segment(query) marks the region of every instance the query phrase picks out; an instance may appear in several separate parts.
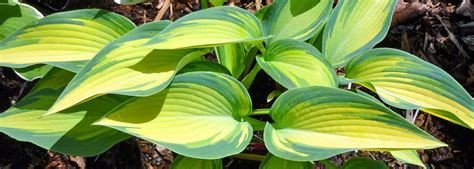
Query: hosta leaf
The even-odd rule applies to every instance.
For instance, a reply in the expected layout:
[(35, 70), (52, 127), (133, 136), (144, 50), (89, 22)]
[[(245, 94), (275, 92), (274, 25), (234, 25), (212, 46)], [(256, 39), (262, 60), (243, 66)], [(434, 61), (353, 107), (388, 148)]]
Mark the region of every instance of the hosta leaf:
[(43, 17), (43, 16), (39, 11), (32, 7), (26, 4), (20, 3), (11, 3), (11, 4), (7, 2), (1, 2), (0, 5), (0, 11), (2, 11), (2, 15), (0, 15), (0, 41), (11, 34), (34, 21), (35, 21)]
[(22, 78), (23, 79), (30, 81), (32, 81), (38, 78), (42, 78), (54, 67), (50, 65), (37, 64), (39, 65), (33, 65), (28, 67), (22, 68), (18, 68), (14, 69), (16, 74)]
[(0, 131), (18, 140), (31, 142), (43, 148), (63, 153), (81, 156), (90, 156), (102, 153), (116, 143), (129, 137), (130, 136), (106, 127), (90, 125), (101, 117), (117, 105), (127, 99), (119, 96), (105, 96), (97, 98), (50, 116), (41, 117), (53, 103), (67, 84), (72, 78), (74, 74), (60, 69), (53, 69), (51, 72), (38, 82), (29, 94), (22, 99), (16, 105), (5, 112), (0, 114)]
[(335, 67), (343, 66), (353, 57), (361, 52), (369, 49), (373, 47), (384, 38), (388, 31), (397, 1), (395, 0), (379, 0), (375, 1), (357, 0), (340, 0), (336, 7), (325, 28), (323, 38), (323, 56)]
[(133, 23), (124, 17), (114, 13), (95, 9), (87, 9), (53, 14), (34, 22), (5, 38), (0, 44), (0, 66), (5, 66), (19, 68), (41, 63), (52, 65), (75, 72), (78, 72), (86, 62), (90, 60), (94, 55), (108, 43), (124, 34), (135, 27)]
[(170, 86), (156, 95), (130, 100), (118, 107), (97, 124), (107, 126), (164, 146), (179, 154), (194, 158), (207, 159), (217, 159), (238, 153), (244, 150), (249, 143), (252, 137), (252, 126), (247, 122), (242, 120), (251, 113), (251, 100), (246, 90), (238, 81), (227, 75), (218, 73), (206, 72), (192, 72), (176, 76)]
[(352, 158), (346, 161), (342, 167), (342, 169), (390, 169), (385, 164), (379, 161), (378, 161), (363, 157), (354, 157), (356, 158)]
[(426, 168), (426, 167), (419, 157), (417, 152), (415, 151), (417, 150), (401, 150), (397, 151), (390, 151), (390, 154), (394, 157), (399, 161), (406, 163), (420, 166), (424, 168)]
[(269, 8), (265, 13), (262, 20), (262, 22), (267, 34), (274, 37), (270, 40), (273, 42), (282, 39), (293, 39), (301, 41), (309, 39), (322, 29), (332, 9), (333, 0), (278, 0), (271, 4)]
[(404, 109), (420, 109), (424, 111), (457, 124), (473, 129), (474, 127), (474, 101), (465, 89), (453, 78), (447, 73), (441, 69), (410, 54), (399, 50), (391, 49), (374, 49), (361, 54), (353, 59), (346, 68), (346, 77), (374, 91), (387, 103), (393, 106)]
[(221, 46), (216, 47), (216, 52), (219, 63), (225, 66), (231, 73), (233, 77), (238, 78), (244, 70), (245, 69), (245, 65), (246, 53), (242, 44), (238, 43), (234, 44), (229, 44)]
[(205, 71), (212, 72), (222, 73), (230, 75), (230, 73), (227, 68), (226, 68), (220, 64), (209, 61), (195, 61), (188, 64), (181, 69), (180, 69), (178, 73), (181, 74), (189, 72)]
[(292, 161), (280, 158), (271, 154), (272, 153), (268, 153), (265, 158), (261, 163), (259, 169), (313, 169), (314, 167), (312, 163), (307, 161), (305, 162)]
[(198, 159), (187, 157), (180, 155), (173, 160), (171, 167), (171, 169), (218, 169), (222, 169), (222, 160), (220, 159), (212, 160)]
[(201, 47), (218, 46), (222, 44), (235, 43), (242, 42), (259, 43), (263, 40), (262, 27), (260, 22), (254, 15), (243, 9), (237, 7), (225, 6), (220, 6), (203, 10), (189, 14), (179, 19), (145, 44), (145, 48), (164, 49), (169, 49), (188, 48)]
[(337, 87), (337, 81), (335, 73), (331, 66), (322, 58), (320, 52), (312, 46), (306, 43), (293, 40), (282, 40), (273, 43), (268, 47), (263, 55), (257, 57), (258, 64), (276, 81), (288, 89), (306, 86), (318, 86)]
[(421, 149), (447, 146), (407, 121), (399, 115), (379, 103), (375, 102), (370, 99), (352, 92), (336, 88), (318, 87), (311, 87), (295, 88), (284, 93), (276, 100), (269, 113), (275, 122), (272, 124), (267, 123), (264, 133), (264, 139), (267, 147), (271, 153), (281, 158), (297, 161), (310, 161), (321, 160), (345, 152), (360, 149), (364, 150), (399, 149)]
[(98, 95), (110, 93), (133, 96), (147, 96), (158, 92), (165, 88), (171, 81), (177, 71), (187, 63), (197, 58), (206, 53), (202, 51), (186, 50), (157, 50), (138, 48), (136, 46), (146, 41), (169, 25), (170, 21), (162, 21), (160, 22), (155, 22), (143, 25), (112, 42), (99, 52), (74, 78), (61, 95), (56, 103), (50, 110), (49, 114), (62, 110), (89, 98)]

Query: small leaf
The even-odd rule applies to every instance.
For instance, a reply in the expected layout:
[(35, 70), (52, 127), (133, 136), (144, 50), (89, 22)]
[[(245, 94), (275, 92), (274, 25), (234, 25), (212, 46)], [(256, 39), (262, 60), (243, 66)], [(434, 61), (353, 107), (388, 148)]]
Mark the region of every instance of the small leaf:
[(96, 124), (110, 127), (155, 143), (162, 145), (179, 154), (194, 158), (207, 159), (217, 159), (239, 153), (244, 150), (249, 143), (252, 137), (252, 129), (251, 124), (242, 120), (252, 112), (250, 97), (245, 89), (238, 81), (227, 75), (218, 73), (206, 72), (192, 72), (178, 75), (177, 75), (169, 87), (157, 94), (147, 97), (135, 98), (124, 103)]
[(399, 161), (406, 163), (420, 166), (424, 168), (426, 168), (426, 167), (419, 157), (417, 152), (415, 151), (417, 150), (401, 150), (397, 151), (390, 151), (390, 154), (394, 157)]
[(14, 69), (16, 74), (22, 78), (23, 79), (28, 81), (32, 81), (39, 78), (42, 78), (54, 67), (50, 65), (37, 64), (39, 65), (34, 65), (24, 68), (18, 68)]
[(188, 64), (181, 69), (180, 69), (178, 73), (181, 74), (189, 72), (196, 72), (201, 71), (214, 72), (226, 74), (230, 75), (230, 73), (227, 68), (226, 68), (220, 64), (209, 61), (195, 61)]
[(266, 102), (267, 100), (267, 103), (271, 102), (273, 100), (277, 97), (281, 95), (283, 93), (279, 90), (275, 90), (273, 91), (269, 94), (268, 94), (267, 98)]
[(159, 34), (145, 44), (145, 48), (162, 49), (197, 48), (216, 46), (232, 43), (247, 42), (255, 44), (260, 42), (264, 39), (261, 24), (257, 18), (252, 14), (245, 10), (237, 7), (225, 6), (220, 7), (216, 7), (194, 12), (183, 17), (174, 22)]
[(176, 157), (172, 163), (171, 168), (172, 169), (218, 169), (222, 169), (222, 160), (220, 159), (212, 160), (198, 159), (187, 157), (180, 155)]
[(109, 42), (119, 37), (135, 27), (133, 23), (124, 17), (115, 13), (94, 9), (87, 9), (53, 14), (32, 23), (12, 34), (0, 43), (0, 66), (4, 66), (20, 68), (36, 64), (47, 64), (62, 68), (74, 72), (78, 72), (82, 67), (88, 61)]
[(14, 2), (4, 1), (6, 2), (0, 2), (0, 11), (2, 11), (2, 15), (0, 15), (0, 41), (2, 40), (16, 31), (25, 26), (43, 17), (43, 16), (39, 11), (32, 7), (26, 4)]
[(359, 149), (364, 150), (372, 150), (389, 149), (393, 150), (402, 149), (426, 149), (447, 146), (407, 121), (402, 117), (384, 106), (365, 97), (352, 92), (336, 88), (320, 87), (303, 87), (289, 90), (281, 95), (273, 105), (269, 114), (275, 122), (272, 124), (267, 123), (264, 133), (264, 138), (266, 146), (272, 154), (285, 159), (297, 161), (311, 161), (322, 160), (338, 154)]
[(118, 94), (132, 96), (148, 96), (156, 93), (168, 86), (174, 76), (179, 69), (191, 61), (206, 53), (202, 51), (188, 50), (156, 50), (139, 48), (135, 47), (147, 40), (170, 24), (170, 21), (160, 21), (143, 25), (125, 35), (110, 43), (103, 49), (77, 74), (58, 99), (56, 103), (50, 110), (48, 114), (54, 113), (74, 105), (82, 101), (95, 96), (105, 94)]
[(337, 81), (335, 73), (331, 66), (322, 58), (320, 52), (312, 46), (306, 43), (287, 39), (289, 40), (283, 40), (273, 43), (268, 47), (263, 55), (257, 57), (257, 62), (262, 68), (267, 73), (276, 81), (283, 86), (289, 89), (298, 87), (311, 86), (318, 86), (337, 87)]
[(363, 157), (354, 157), (356, 158), (352, 158), (345, 162), (343, 166), (342, 165), (342, 169), (390, 169), (385, 164), (379, 161), (378, 161)]
[(273, 36), (271, 40), (273, 42), (283, 39), (293, 39), (301, 41), (304, 41), (310, 38), (320, 31), (324, 25), (332, 10), (333, 0), (278, 0), (271, 4), (269, 8), (266, 10), (264, 15), (258, 14), (262, 16), (262, 23), (268, 35)]
[(268, 153), (265, 158), (261, 163), (259, 169), (312, 169), (314, 168), (312, 163), (307, 161), (305, 162), (292, 161), (280, 158), (271, 154), (272, 153)]
[(233, 77), (237, 78), (241, 75), (244, 70), (246, 65), (245, 66), (246, 53), (242, 44), (238, 43), (234, 44), (229, 44), (221, 46), (216, 47), (216, 52), (219, 63), (226, 67), (231, 73)]
[(395, 0), (379, 0), (375, 1), (357, 0), (340, 0), (330, 18), (325, 28), (323, 38), (323, 56), (331, 63), (333, 67), (338, 67), (343, 66), (353, 57), (360, 53), (373, 47), (385, 37), (389, 29), (393, 14), (397, 1)]
[(31, 92), (18, 102), (15, 106), (0, 114), (0, 131), (20, 141), (27, 141), (46, 149), (63, 153), (80, 156), (91, 156), (99, 154), (105, 151), (117, 143), (131, 136), (106, 127), (98, 126), (92, 126), (91, 124), (102, 117), (106, 113), (126, 99), (126, 97), (120, 96), (104, 96), (96, 98), (50, 116), (41, 117), (53, 103), (67, 84), (73, 77), (73, 73), (55, 68), (35, 85)]
[(410, 54), (399, 50), (391, 49), (374, 49), (361, 54), (353, 59), (346, 67), (346, 77), (354, 82), (364, 86), (377, 93), (383, 101), (395, 107), (403, 109), (418, 109), (463, 126), (474, 129), (474, 101), (467, 91), (453, 78), (447, 73), (441, 69)]

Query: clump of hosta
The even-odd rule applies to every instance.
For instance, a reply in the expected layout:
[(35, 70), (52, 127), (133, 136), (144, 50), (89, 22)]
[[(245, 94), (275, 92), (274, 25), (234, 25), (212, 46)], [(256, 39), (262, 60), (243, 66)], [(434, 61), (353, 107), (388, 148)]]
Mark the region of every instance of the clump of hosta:
[[(15, 25), (18, 29), (2, 35), (0, 43), (0, 65), (14, 68), (19, 75), (30, 80), (41, 78), (31, 91), (16, 105), (0, 115), (0, 131), (21, 141), (28, 141), (47, 149), (73, 155), (90, 156), (100, 154), (116, 143), (133, 136), (164, 146), (181, 155), (173, 164), (173, 168), (223, 168), (221, 159), (241, 153), (254, 139), (254, 132), (263, 131), (263, 140), (269, 152), (261, 164), (261, 168), (312, 168), (311, 162), (323, 160), (342, 153), (358, 150), (377, 151), (388, 151), (398, 159), (412, 164), (423, 165), (414, 150), (447, 146), (385, 106), (386, 104), (403, 109), (418, 109), (470, 129), (474, 128), (474, 100), (449, 74), (439, 68), (403, 51), (385, 48), (372, 49), (387, 33), (396, 2), (392, 0), (366, 1), (340, 0), (334, 10), (332, 0), (278, 0), (254, 14), (236, 7), (216, 7), (192, 13), (174, 21), (159, 21), (137, 26), (122, 16), (102, 10), (90, 9), (58, 13), (44, 17), (21, 11), (33, 9), (17, 2), (0, 4), (0, 10), (20, 10), (21, 15), (7, 17), (0, 29), (8, 29)], [(273, 92), (269, 98), (278, 97), (271, 107), (253, 107), (247, 88), (252, 85), (263, 85), (253, 82), (256, 74), (262, 70), (285, 89)], [(380, 100), (360, 91), (354, 91), (338, 88), (349, 83), (356, 83), (378, 94)], [(380, 163), (361, 158), (346, 162), (342, 168), (358, 168), (362, 163), (380, 167)], [(217, 54), (218, 63), (203, 60), (203, 56), (210, 53)], [(270, 115), (272, 122), (259, 121), (254, 116)], [(336, 76), (335, 68), (345, 68), (345, 76)], [(27, 20), (24, 25), (14, 21)]]

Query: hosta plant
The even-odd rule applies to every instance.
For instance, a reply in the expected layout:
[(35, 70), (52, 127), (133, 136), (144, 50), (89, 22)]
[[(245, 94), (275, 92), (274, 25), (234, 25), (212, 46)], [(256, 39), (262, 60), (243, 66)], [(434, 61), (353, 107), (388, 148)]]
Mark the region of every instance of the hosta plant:
[[(311, 168), (313, 161), (320, 161), (342, 153), (358, 150), (373, 151), (387, 151), (403, 162), (422, 165), (415, 150), (447, 146), (414, 125), (386, 106), (388, 105), (401, 109), (417, 109), (470, 129), (474, 128), (474, 102), (471, 96), (445, 71), (406, 52), (387, 48), (373, 48), (387, 33), (396, 2), (392, 0), (365, 1), (339, 0), (333, 10), (333, 0), (277, 0), (253, 14), (236, 7), (215, 7), (189, 14), (175, 21), (158, 21), (137, 26), (122, 16), (102, 10), (90, 9), (58, 13), (42, 18), (35, 10), (17, 2), (2, 2), (0, 8), (15, 11), (17, 15), (1, 14), (0, 66), (13, 67), (18, 74), (28, 80), (40, 78), (32, 90), (13, 107), (0, 114), (0, 131), (18, 140), (31, 142), (46, 149), (79, 156), (92, 156), (102, 153), (116, 143), (133, 136), (164, 146), (180, 155), (173, 164), (172, 168), (222, 168), (222, 158), (239, 154), (252, 142), (263, 142), (269, 151), (260, 168)], [(248, 92), (250, 86), (264, 84), (253, 83), (258, 72), (268, 74), (280, 87), (269, 95), (269, 100), (276, 99), (271, 107), (255, 107)], [(376, 162), (363, 162), (369, 159), (355, 159), (341, 168), (354, 168), (381, 164)], [(376, 93), (378, 97), (356, 90), (340, 89), (345, 84), (357, 84)], [(218, 61), (212, 62), (203, 58), (214, 54)], [(262, 139), (252, 139), (256, 132), (264, 134)], [(342, 67), (345, 73), (336, 74)], [(29, 20), (27, 24), (15, 20)], [(258, 119), (272, 119), (264, 122)]]

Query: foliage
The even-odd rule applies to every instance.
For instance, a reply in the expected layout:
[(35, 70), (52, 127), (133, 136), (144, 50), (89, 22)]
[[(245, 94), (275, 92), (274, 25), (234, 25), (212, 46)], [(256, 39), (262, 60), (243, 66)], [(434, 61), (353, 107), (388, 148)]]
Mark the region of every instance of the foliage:
[[(221, 158), (241, 153), (252, 140), (255, 131), (263, 131), (265, 145), (269, 151), (260, 168), (311, 168), (311, 161), (319, 161), (341, 153), (357, 150), (376, 151), (388, 151), (403, 162), (422, 165), (414, 150), (447, 146), (386, 107), (384, 103), (401, 109), (418, 109), (468, 128), (474, 129), (474, 100), (451, 76), (439, 68), (408, 53), (393, 49), (372, 49), (387, 33), (396, 2), (391, 0), (369, 1), (339, 0), (335, 10), (331, 8), (334, 0), (278, 0), (254, 14), (236, 7), (223, 6), (202, 10), (185, 16), (174, 22), (160, 21), (137, 26), (122, 16), (102, 10), (90, 9), (58, 13), (44, 17), (29, 6), (13, 1), (0, 3), (0, 9), (15, 11), (0, 17), (2, 31), (0, 45), (0, 66), (12, 67), (27, 80), (41, 78), (33, 89), (13, 107), (0, 115), (0, 131), (21, 141), (28, 141), (47, 149), (73, 155), (90, 156), (100, 154), (116, 143), (133, 135), (166, 147), (180, 154), (172, 168), (185, 168), (189, 166), (205, 168), (222, 168)], [(258, 107), (255, 111), (248, 90), (257, 75), (262, 69), (282, 87), (269, 94), (268, 100), (277, 99), (271, 107)], [(384, 166), (379, 162), (359, 158), (346, 162), (342, 168), (366, 168), (372, 166)], [(356, 83), (378, 94), (382, 101), (360, 91), (356, 92), (338, 88), (346, 83)], [(211, 53), (217, 55), (218, 63), (206, 61), (203, 56)], [(255, 119), (260, 115), (269, 115), (273, 121), (266, 122)], [(317, 37), (322, 37), (321, 50), (314, 46)], [(335, 68), (345, 68), (345, 74), (336, 75)]]

